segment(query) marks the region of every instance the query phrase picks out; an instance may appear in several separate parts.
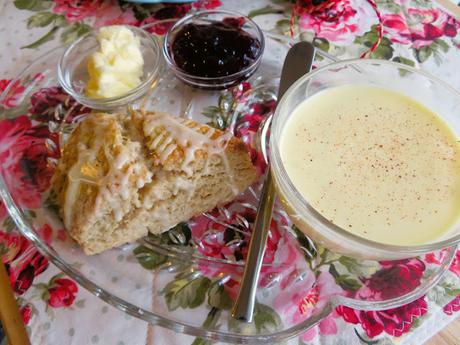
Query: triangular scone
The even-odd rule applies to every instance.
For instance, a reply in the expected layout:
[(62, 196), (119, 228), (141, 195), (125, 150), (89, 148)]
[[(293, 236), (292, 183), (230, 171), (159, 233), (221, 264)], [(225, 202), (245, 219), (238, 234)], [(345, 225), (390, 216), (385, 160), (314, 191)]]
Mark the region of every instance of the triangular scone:
[(60, 211), (66, 228), (87, 254), (92, 254), (136, 240), (149, 232), (160, 233), (183, 221), (231, 200), (255, 181), (256, 175), (243, 141), (229, 134), (195, 122), (163, 113), (145, 113), (137, 112), (129, 116), (106, 114), (92, 114), (80, 123), (69, 139), (53, 180), (53, 187), (57, 195)]

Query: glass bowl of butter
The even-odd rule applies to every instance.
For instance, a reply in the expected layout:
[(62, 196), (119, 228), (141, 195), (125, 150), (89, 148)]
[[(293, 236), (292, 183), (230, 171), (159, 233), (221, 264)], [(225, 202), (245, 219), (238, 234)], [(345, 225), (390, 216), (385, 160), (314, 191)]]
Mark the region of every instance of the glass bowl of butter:
[(336, 252), (352, 256), (378, 260), (407, 258), (455, 245), (460, 241), (460, 93), (442, 81), (424, 72), (408, 66), (387, 61), (359, 59), (339, 62), (317, 69), (303, 77), (290, 88), (278, 105), (272, 122), (270, 140), (270, 162), (279, 198), (295, 224), (316, 242)]
[(61, 57), (58, 67), (58, 79), (63, 89), (80, 103), (90, 108), (102, 110), (109, 110), (124, 106), (138, 99), (147, 93), (156, 83), (160, 69), (161, 57), (161, 51), (158, 41), (147, 32), (139, 28), (125, 25), (114, 25), (101, 28), (82, 37), (69, 46)]

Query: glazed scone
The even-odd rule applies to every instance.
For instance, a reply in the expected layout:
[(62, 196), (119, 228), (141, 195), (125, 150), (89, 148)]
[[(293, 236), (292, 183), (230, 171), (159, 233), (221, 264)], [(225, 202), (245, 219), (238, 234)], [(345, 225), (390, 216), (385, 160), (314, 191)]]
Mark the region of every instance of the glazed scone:
[(157, 234), (169, 229), (176, 224), (231, 200), (255, 181), (256, 175), (245, 146), (241, 140), (229, 134), (195, 122), (163, 113), (147, 113), (135, 112), (130, 115), (92, 114), (80, 123), (69, 139), (53, 179), (53, 187), (61, 206), (60, 213), (66, 228), (87, 254), (95, 254), (145, 236), (149, 231)]
[(142, 205), (140, 189), (152, 179), (152, 172), (147, 168), (142, 152), (142, 143), (130, 140), (126, 129), (119, 120), (119, 117), (102, 114), (92, 114), (79, 124), (70, 137), (65, 147), (53, 179), (53, 187), (56, 193), (62, 219), (66, 228), (70, 234), (83, 248), (85, 252), (89, 254), (99, 252), (107, 248), (120, 245), (137, 239), (145, 235), (146, 231), (144, 227), (134, 227), (128, 229), (122, 225), (124, 219)]

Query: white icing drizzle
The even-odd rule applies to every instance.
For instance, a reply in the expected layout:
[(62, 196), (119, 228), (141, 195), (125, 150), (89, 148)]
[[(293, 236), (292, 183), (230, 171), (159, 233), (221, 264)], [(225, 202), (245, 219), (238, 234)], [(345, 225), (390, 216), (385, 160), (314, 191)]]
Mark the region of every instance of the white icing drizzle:
[[(207, 159), (214, 155), (219, 155), (222, 161), (229, 178), (229, 185), (235, 195), (239, 193), (235, 184), (234, 177), (231, 171), (225, 152), (227, 144), (232, 136), (230, 132), (226, 132), (214, 139), (211, 138), (218, 132), (209, 126), (204, 134), (199, 131), (201, 125), (191, 120), (178, 117), (174, 117), (164, 113), (153, 113), (146, 116), (143, 127), (144, 135), (154, 137), (148, 148), (155, 151), (158, 156), (160, 163), (164, 163), (177, 147), (181, 147), (184, 153), (184, 159), (181, 165), (181, 169), (189, 176), (193, 175), (193, 170), (190, 165), (194, 161), (196, 151), (200, 149), (206, 150), (208, 155)], [(208, 162), (206, 162), (205, 169), (207, 169)]]
[(125, 213), (129, 211), (130, 203), (126, 201), (130, 198), (131, 184), (131, 176), (136, 177), (134, 182), (138, 190), (146, 184), (151, 182), (153, 174), (142, 166), (139, 162), (133, 162), (134, 157), (138, 157), (141, 147), (139, 143), (129, 141), (122, 146), (119, 154), (111, 161), (109, 160), (110, 167), (108, 173), (103, 179), (99, 193), (98, 198), (103, 199), (108, 205), (108, 209), (113, 211), (116, 221), (121, 221)]
[[(206, 149), (209, 155), (217, 154), (221, 154), (224, 150), (219, 140), (212, 140), (210, 139), (216, 130), (210, 128), (204, 135), (193, 128), (197, 126), (192, 122), (183, 118), (173, 117), (163, 113), (155, 113), (146, 117), (144, 124), (144, 132), (146, 136), (155, 137), (155, 139), (151, 142), (150, 149), (154, 150), (159, 156), (160, 163), (164, 163), (172, 152), (179, 146), (183, 149), (185, 157), (182, 163), (182, 169), (191, 175), (193, 171), (189, 171), (188, 166), (195, 158), (195, 152), (199, 149)], [(165, 129), (157, 134), (154, 130), (163, 128)]]
[[(96, 210), (100, 210), (99, 204), (104, 200), (108, 205), (108, 209), (112, 210), (116, 220), (120, 221), (130, 205), (124, 201), (129, 200), (130, 192), (130, 184), (131, 176), (136, 176), (135, 184), (138, 189), (151, 182), (153, 174), (137, 162), (131, 162), (134, 158), (139, 156), (139, 152), (141, 148), (140, 143), (131, 141), (119, 146), (119, 152), (114, 156), (111, 152), (103, 134), (107, 127), (102, 124), (94, 126), (93, 144), (90, 148), (80, 142), (77, 146), (78, 152), (77, 160), (69, 170), (68, 177), (68, 183), (65, 195), (65, 201), (63, 211), (64, 225), (70, 229), (72, 225), (73, 214), (72, 211), (81, 183), (87, 183), (99, 186), (98, 194), (96, 197)], [(108, 173), (104, 176), (89, 176), (85, 173), (84, 166), (92, 167), (101, 149), (103, 149), (106, 161), (109, 166)], [(101, 118), (97, 120), (102, 122), (105, 120)], [(98, 171), (95, 167), (93, 171)]]
[(180, 176), (176, 179), (172, 189), (172, 193), (173, 195), (177, 195), (178, 194), (180, 190), (184, 190), (189, 191), (189, 194), (193, 194), (194, 190), (195, 190), (194, 183), (191, 181), (187, 179)]
[(69, 169), (67, 186), (65, 194), (65, 201), (63, 211), (64, 224), (66, 228), (70, 229), (72, 224), (73, 214), (72, 210), (80, 187), (80, 183), (83, 182), (92, 181), (91, 184), (98, 184), (98, 180), (89, 179), (87, 174), (85, 174), (82, 168), (89, 163), (95, 160), (98, 153), (104, 142), (101, 138), (103, 137), (100, 132), (101, 126), (95, 126), (94, 143), (92, 148), (88, 148), (84, 143), (77, 143), (77, 152), (78, 156), (74, 165)]

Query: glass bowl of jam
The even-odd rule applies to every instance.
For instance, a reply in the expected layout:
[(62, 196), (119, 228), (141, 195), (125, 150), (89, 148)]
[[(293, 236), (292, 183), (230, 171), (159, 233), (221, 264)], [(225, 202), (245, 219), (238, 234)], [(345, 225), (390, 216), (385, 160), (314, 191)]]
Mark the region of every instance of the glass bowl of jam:
[(257, 69), (260, 64), (264, 49), (264, 37), (262, 31), (254, 21), (240, 13), (220, 10), (199, 12), (185, 17), (177, 22), (168, 32), (165, 37), (163, 47), (163, 52), (168, 65), (179, 79), (194, 87), (211, 90), (225, 89), (235, 85), (249, 78)]

